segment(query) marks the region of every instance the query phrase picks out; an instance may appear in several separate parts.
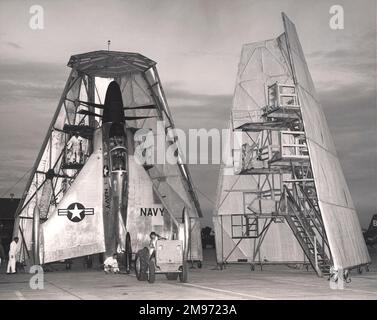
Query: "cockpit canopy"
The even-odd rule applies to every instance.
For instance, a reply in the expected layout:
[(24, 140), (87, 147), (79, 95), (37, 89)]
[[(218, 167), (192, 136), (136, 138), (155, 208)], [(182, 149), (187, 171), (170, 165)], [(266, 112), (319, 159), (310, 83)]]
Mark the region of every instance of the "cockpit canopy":
[(111, 166), (111, 170), (112, 172), (119, 171), (126, 171), (127, 169), (127, 151), (125, 147), (121, 146), (115, 148), (110, 151)]

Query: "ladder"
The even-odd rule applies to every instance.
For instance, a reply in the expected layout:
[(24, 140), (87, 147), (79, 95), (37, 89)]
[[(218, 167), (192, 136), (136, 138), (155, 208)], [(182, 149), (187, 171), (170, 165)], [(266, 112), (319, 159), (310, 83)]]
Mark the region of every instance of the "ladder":
[[(295, 200), (290, 190), (285, 186), (282, 199), (281, 208), (285, 208), (285, 218), (295, 237), (298, 241), (305, 254), (313, 268), (319, 277), (327, 276), (330, 274), (331, 260), (328, 255), (324, 246), (328, 246), (327, 240), (325, 235), (319, 232), (318, 223), (315, 216), (306, 214), (300, 207)], [(320, 240), (323, 240), (323, 245)], [(317, 232), (313, 229), (317, 229)]]

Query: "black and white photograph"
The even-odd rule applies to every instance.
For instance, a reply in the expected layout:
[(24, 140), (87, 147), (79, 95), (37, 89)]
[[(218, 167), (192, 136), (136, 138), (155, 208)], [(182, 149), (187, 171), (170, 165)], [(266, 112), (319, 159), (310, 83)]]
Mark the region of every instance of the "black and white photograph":
[(328, 0), (66, 0), (0, 0), (0, 300), (125, 300), (134, 319), (210, 317), (217, 315), (235, 318), (241, 311), (240, 300), (377, 300), (377, 205), (376, 0)]

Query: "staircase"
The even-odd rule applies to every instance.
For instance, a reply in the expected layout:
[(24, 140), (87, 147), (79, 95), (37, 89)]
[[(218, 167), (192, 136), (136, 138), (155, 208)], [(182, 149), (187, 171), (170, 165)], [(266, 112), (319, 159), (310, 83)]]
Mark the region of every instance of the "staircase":
[(288, 224), (313, 268), (319, 277), (328, 276), (330, 273), (331, 261), (327, 253), (326, 246), (328, 248), (327, 238), (319, 226), (318, 219), (315, 215), (309, 214), (300, 206), (291, 192), (287, 187), (285, 187), (283, 197), (281, 198), (280, 209), (285, 211), (285, 217)]

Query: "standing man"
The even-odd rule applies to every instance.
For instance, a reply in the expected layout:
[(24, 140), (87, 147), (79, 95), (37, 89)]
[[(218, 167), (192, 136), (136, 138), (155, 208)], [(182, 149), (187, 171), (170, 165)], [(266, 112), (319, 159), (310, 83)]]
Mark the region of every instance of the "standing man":
[(156, 248), (157, 240), (166, 240), (166, 238), (162, 237), (155, 232), (152, 231), (150, 234), (149, 252), (150, 256), (155, 252)]
[(18, 237), (14, 237), (14, 238), (10, 245), (9, 255), (9, 259), (7, 269), (7, 274), (12, 274), (16, 273), (16, 257), (18, 249), (18, 245), (17, 244), (19, 240), (19, 238)]
[(79, 136), (78, 132), (74, 132), (76, 133), (72, 136), (67, 145), (67, 151), (68, 151), (67, 155), (67, 159), (69, 163), (76, 163), (80, 164), (81, 163), (82, 153), (82, 141), (83, 139)]

